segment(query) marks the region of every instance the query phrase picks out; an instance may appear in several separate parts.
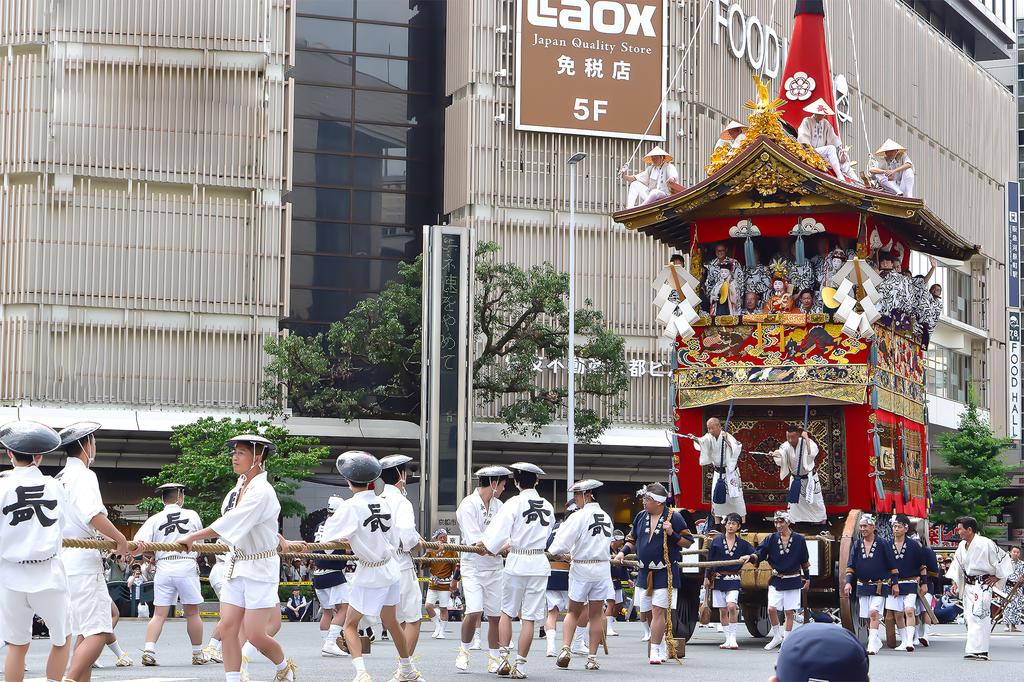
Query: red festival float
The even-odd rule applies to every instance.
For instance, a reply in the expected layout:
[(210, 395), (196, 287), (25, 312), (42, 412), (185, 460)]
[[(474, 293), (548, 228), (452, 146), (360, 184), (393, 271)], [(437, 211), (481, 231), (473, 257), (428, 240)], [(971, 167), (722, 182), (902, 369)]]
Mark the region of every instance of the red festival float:
[[(791, 53), (781, 97), (777, 99), (757, 80), (758, 97), (746, 105), (750, 111), (746, 133), (733, 144), (720, 145), (711, 157), (705, 180), (661, 200), (615, 213), (614, 219), (686, 254), (686, 265), (668, 266), (664, 278), (675, 294), (655, 304), (673, 309), (665, 318), (676, 341), (674, 380), (676, 433), (701, 435), (709, 417), (718, 417), (744, 448), (738, 464), (750, 531), (766, 529), (765, 519), (776, 510), (786, 508), (788, 487), (771, 455), (785, 438), (787, 424), (803, 425), (819, 448), (816, 465), (827, 513), (827, 528), (803, 529), (811, 547), (812, 573), (811, 608), (840, 607), (844, 625), (858, 632), (860, 624), (838, 588), (860, 511), (928, 517), (926, 398), (922, 354), (929, 332), (923, 281), (881, 269), (890, 257), (906, 273), (911, 251), (962, 261), (976, 252), (918, 200), (874, 188), (870, 180), (839, 179), (823, 156), (790, 134), (807, 115), (803, 107), (816, 97), (814, 81), (832, 84), (823, 48), (820, 3), (799, 3)], [(676, 438), (673, 459), (678, 482), (675, 504), (702, 519), (711, 508), (713, 467), (701, 467), (690, 441)], [(769, 571), (746, 566), (742, 575), (745, 587), (743, 608), (748, 630), (757, 637), (767, 635), (765, 588)], [(693, 570), (680, 588), (675, 630), (688, 637), (695, 628), (699, 579)], [(816, 283), (805, 309), (794, 308), (793, 293), (811, 289), (799, 281), (809, 271)], [(813, 90), (792, 95), (794, 73), (799, 87)], [(739, 301), (736, 292), (761, 294)], [(755, 543), (764, 536), (752, 531), (747, 538)]]

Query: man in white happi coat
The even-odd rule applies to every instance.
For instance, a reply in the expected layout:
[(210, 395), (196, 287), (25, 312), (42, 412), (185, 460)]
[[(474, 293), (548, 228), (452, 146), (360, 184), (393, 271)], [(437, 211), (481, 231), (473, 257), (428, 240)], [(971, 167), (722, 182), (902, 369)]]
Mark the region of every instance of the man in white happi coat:
[[(192, 665), (202, 665), (211, 661), (202, 649), (203, 625), (199, 612), (199, 605), (204, 601), (201, 593), (196, 553), (156, 551), (155, 555), (157, 570), (154, 580), (154, 611), (146, 632), (146, 640), (142, 655), (142, 665), (157, 666), (155, 648), (168, 615), (168, 608), (174, 608), (180, 598), (185, 614), (187, 631), (192, 647)], [(195, 511), (184, 508), (184, 484), (168, 483), (155, 488), (164, 503), (164, 509), (147, 520), (134, 537), (138, 552), (144, 552), (145, 542), (174, 543), (181, 537), (201, 529), (203, 525), (199, 516)]]
[(913, 198), (915, 174), (914, 165), (903, 146), (889, 138), (875, 153), (883, 158), (875, 164), (868, 170), (883, 190), (901, 197)]
[(820, 449), (806, 431), (795, 425), (791, 425), (787, 428), (786, 441), (772, 454), (775, 462), (780, 468), (780, 480), (784, 481), (792, 475), (800, 480), (800, 496), (797, 502), (790, 502), (788, 508), (790, 523), (810, 523), (821, 524), (826, 522), (826, 511), (818, 475), (815, 469), (815, 461)]
[[(455, 663), (457, 670), (466, 671), (469, 667), (469, 651), (482, 616), (488, 619), (488, 654), (487, 672), (496, 673), (500, 662), (499, 626), (504, 578), (502, 557), (465, 552), (460, 557), (461, 584), (465, 602), (464, 616), (461, 628), (461, 640)], [(478, 486), (475, 491), (463, 499), (457, 510), (457, 522), (465, 545), (482, 545), (484, 533), (503, 506), (500, 499), (512, 471), (502, 466), (486, 466), (477, 471)]]
[[(318, 600), (323, 608), (323, 612), (320, 623), (320, 629), (324, 639), (321, 651), (321, 656), (340, 657), (350, 655), (337, 644), (344, 626), (349, 599), (350, 589), (345, 572), (347, 561), (322, 558), (315, 561), (315, 567), (312, 574), (312, 582)], [(335, 513), (344, 500), (341, 496), (331, 496), (327, 503), (328, 518)], [(326, 520), (315, 530), (314, 541), (318, 543), (323, 542), (323, 530), (326, 524)], [(347, 550), (327, 550), (325, 554), (347, 554)]]
[(745, 136), (748, 126), (733, 119), (721, 133), (719, 139), (716, 143), (714, 149), (716, 151), (721, 147), (737, 148)]
[(594, 491), (604, 484), (600, 481), (590, 479), (577, 482), (570, 489), (578, 509), (560, 525), (549, 548), (549, 552), (554, 555), (571, 554), (569, 577), (569, 606), (563, 629), (563, 645), (556, 661), (558, 668), (568, 668), (572, 656), (571, 645), (577, 623), (586, 607), (589, 617), (589, 650), (585, 670), (598, 670), (597, 649), (604, 635), (605, 623), (602, 617), (605, 602), (614, 598), (609, 561), (609, 545), (613, 532), (612, 517), (594, 500)]
[[(117, 667), (131, 666), (132, 662), (119, 645), (113, 631), (112, 602), (107, 588), (100, 551), (92, 549), (65, 548), (61, 555), (68, 581), (72, 633), (82, 639), (76, 643), (67, 677), (76, 682), (89, 682), (92, 668), (105, 646), (109, 647), (117, 657)], [(65, 467), (56, 477), (63, 486), (69, 503), (65, 538), (96, 539), (100, 534), (118, 544), (115, 553), (127, 556), (130, 552), (127, 539), (109, 520), (102, 499), (96, 474), (90, 469), (96, 458), (95, 431), (101, 427), (97, 422), (80, 422), (67, 427), (59, 433), (67, 458)]]
[(63, 677), (70, 652), (70, 623), (66, 574), (60, 557), (67, 502), (62, 486), (53, 478), (42, 474), (38, 467), (43, 455), (58, 449), (61, 441), (57, 433), (48, 427), (33, 421), (18, 421), (0, 426), (0, 449), (5, 449), (14, 469), (0, 480), (0, 641), (9, 644), (5, 659), (5, 681), (23, 682), (25, 670), (25, 659), (33, 634), (33, 619), (36, 614), (45, 621), (49, 630), (51, 648), (46, 668), (47, 679), (56, 681)]
[[(545, 551), (554, 518), (553, 506), (539, 495), (536, 488), (543, 470), (532, 463), (520, 462), (511, 465), (513, 480), (521, 492), (505, 503), (484, 533), (483, 547), (493, 555), (508, 549), (499, 633), (501, 648), (501, 659), (496, 673), (516, 679), (525, 679), (527, 658), (533, 638), (536, 623), (543, 623), (546, 611), (546, 590), (550, 567)], [(513, 661), (511, 652), (512, 620), (518, 616), (521, 624), (518, 645), (518, 654)]]
[(797, 138), (798, 142), (811, 146), (830, 166), (834, 174), (839, 180), (861, 184), (854, 174), (841, 140), (830, 122), (825, 118), (836, 114), (823, 99), (819, 98), (814, 102), (806, 106), (803, 110), (810, 114), (802, 120), (798, 130)]
[(1001, 549), (991, 540), (979, 534), (977, 519), (967, 516), (957, 519), (957, 531), (961, 538), (946, 577), (953, 581), (952, 593), (962, 595), (963, 611), (967, 626), (967, 636), (964, 659), (989, 661), (989, 647), (991, 626), (991, 608), (993, 589), (1004, 584), (1011, 571), (1009, 554)]
[(682, 188), (678, 186), (679, 179), (678, 169), (671, 163), (674, 158), (659, 146), (655, 146), (643, 159), (649, 168), (633, 176), (627, 173), (625, 167), (620, 171), (620, 177), (625, 181), (630, 183), (628, 188), (627, 209), (661, 200)]
[(295, 682), (297, 667), (268, 632), (271, 616), (280, 621), (280, 601), (278, 595), (280, 576), (280, 552), (294, 551), (293, 544), (301, 548), (304, 543), (290, 543), (278, 533), (278, 520), (281, 508), (276, 491), (269, 481), (265, 463), (277, 450), (276, 445), (264, 437), (254, 434), (241, 434), (227, 441), (225, 445), (231, 454), (232, 469), (239, 477), (236, 485), (222, 501), (221, 516), (209, 526), (177, 539), (191, 553), (194, 543), (218, 537), (230, 547), (223, 583), (220, 590), (221, 612), (220, 628), (223, 664), (226, 682), (240, 682), (243, 672), (243, 649), (239, 634), (243, 630), (250, 644), (273, 663), (276, 669), (274, 682)]
[(358, 630), (360, 620), (365, 616), (377, 618), (390, 633), (399, 657), (399, 668), (392, 678), (394, 682), (411, 682), (422, 678), (412, 661), (407, 630), (402, 629), (395, 611), (402, 599), (401, 571), (395, 554), (400, 541), (395, 537), (398, 523), (387, 501), (376, 495), (370, 487), (381, 474), (381, 463), (367, 452), (351, 451), (339, 456), (336, 462), (337, 471), (347, 480), (353, 496), (341, 504), (323, 526), (322, 537), (324, 542), (347, 541), (358, 561), (352, 578), (344, 634), (356, 673), (353, 682), (371, 682), (366, 670)]
[(378, 496), (389, 504), (394, 522), (392, 539), (396, 544), (396, 559), (401, 577), (400, 600), (396, 608), (396, 617), (405, 632), (411, 655), (416, 651), (422, 620), (421, 593), (417, 575), (410, 553), (421, 546), (422, 538), (416, 529), (414, 509), (406, 496), (406, 466), (413, 458), (406, 455), (396, 454), (381, 459), (381, 478), (385, 485)]
[[(707, 431), (703, 436), (697, 437), (686, 434), (693, 441), (694, 449), (700, 453), (699, 462), (701, 466), (710, 466), (715, 468), (711, 486), (712, 510), (716, 524), (729, 513), (736, 513), (745, 521), (746, 510), (738, 464), (743, 446), (730, 434), (724, 431), (718, 418), (712, 417), (707, 422)], [(714, 502), (715, 491), (721, 479), (726, 487), (725, 502)]]

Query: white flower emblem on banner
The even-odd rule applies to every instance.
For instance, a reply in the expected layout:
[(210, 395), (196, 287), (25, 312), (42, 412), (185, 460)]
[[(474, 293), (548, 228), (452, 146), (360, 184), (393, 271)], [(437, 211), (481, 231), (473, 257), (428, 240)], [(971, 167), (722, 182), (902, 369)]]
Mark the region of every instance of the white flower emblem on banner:
[(801, 101), (809, 99), (814, 90), (816, 84), (814, 79), (804, 72), (798, 71), (785, 81), (784, 85), (787, 99)]

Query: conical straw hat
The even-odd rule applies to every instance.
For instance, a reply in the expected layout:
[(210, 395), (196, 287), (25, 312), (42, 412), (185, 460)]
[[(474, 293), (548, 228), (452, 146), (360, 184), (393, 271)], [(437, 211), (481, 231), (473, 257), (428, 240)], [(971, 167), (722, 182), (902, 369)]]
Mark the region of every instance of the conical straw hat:
[(803, 111), (813, 114), (821, 114), (827, 116), (832, 116), (836, 114), (831, 107), (827, 104), (823, 98), (819, 98), (803, 108)]
[(890, 151), (905, 151), (905, 147), (904, 147), (890, 138), (887, 138), (883, 145), (874, 153), (879, 154)]
[(651, 157), (656, 156), (664, 156), (667, 163), (673, 161), (673, 157), (666, 151), (659, 146), (655, 145), (644, 158), (645, 163), (652, 164), (653, 162)]
[(740, 130), (748, 128), (747, 125), (734, 120), (733, 120), (725, 127), (720, 135), (720, 139), (725, 140), (729, 140), (732, 139), (725, 134), (729, 132), (735, 130)]

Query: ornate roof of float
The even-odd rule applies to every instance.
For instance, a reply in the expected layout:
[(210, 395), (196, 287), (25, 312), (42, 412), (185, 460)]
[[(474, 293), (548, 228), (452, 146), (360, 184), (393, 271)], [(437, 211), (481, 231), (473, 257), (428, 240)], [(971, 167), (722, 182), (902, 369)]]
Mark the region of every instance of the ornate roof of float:
[(977, 252), (980, 248), (965, 241), (924, 205), (923, 200), (904, 198), (841, 181), (829, 172), (825, 161), (808, 147), (799, 143), (784, 130), (778, 108), (783, 101), (769, 97), (766, 86), (755, 78), (759, 100), (745, 103), (753, 112), (748, 116), (749, 128), (737, 147), (723, 146), (716, 150), (706, 168), (708, 178), (663, 200), (614, 213), (612, 217), (630, 229), (640, 231), (684, 252), (690, 248), (691, 225), (701, 219), (801, 212), (857, 212), (871, 215), (885, 224), (916, 251), (964, 261)]

